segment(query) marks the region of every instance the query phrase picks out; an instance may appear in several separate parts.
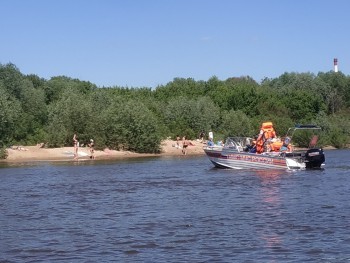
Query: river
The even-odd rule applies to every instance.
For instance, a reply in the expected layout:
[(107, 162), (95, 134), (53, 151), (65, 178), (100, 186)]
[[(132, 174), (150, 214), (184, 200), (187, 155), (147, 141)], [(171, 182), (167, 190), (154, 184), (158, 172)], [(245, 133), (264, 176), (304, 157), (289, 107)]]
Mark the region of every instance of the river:
[(350, 262), (350, 150), (345, 150), (326, 151), (326, 165), (324, 170), (310, 171), (244, 171), (215, 169), (205, 156), (192, 156), (144, 158), (127, 160), (66, 162), (0, 163), (0, 262)]

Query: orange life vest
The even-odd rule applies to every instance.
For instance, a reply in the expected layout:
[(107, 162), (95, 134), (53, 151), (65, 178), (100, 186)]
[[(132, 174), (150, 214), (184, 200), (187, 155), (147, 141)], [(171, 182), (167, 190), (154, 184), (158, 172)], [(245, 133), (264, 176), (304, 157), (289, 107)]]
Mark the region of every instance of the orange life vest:
[(259, 139), (258, 141), (257, 139), (256, 146), (256, 153), (262, 153), (264, 150), (264, 143), (263, 139)]
[(281, 141), (277, 141), (275, 142), (274, 142), (270, 144), (271, 150), (271, 151), (275, 152), (279, 152), (281, 147), (283, 144), (283, 142)]
[[(258, 140), (256, 145), (257, 153), (262, 153), (264, 150), (264, 145), (267, 140), (273, 138), (277, 137), (276, 136), (275, 130), (274, 130), (272, 122), (264, 122), (263, 124), (262, 122), (261, 130), (259, 131), (263, 132), (262, 136), (259, 135), (259, 140)], [(273, 151), (276, 149), (270, 149)]]
[(272, 122), (267, 122), (263, 123), (261, 128), (264, 132), (264, 136), (265, 140), (272, 138), (275, 138), (276, 136), (275, 130), (274, 130)]

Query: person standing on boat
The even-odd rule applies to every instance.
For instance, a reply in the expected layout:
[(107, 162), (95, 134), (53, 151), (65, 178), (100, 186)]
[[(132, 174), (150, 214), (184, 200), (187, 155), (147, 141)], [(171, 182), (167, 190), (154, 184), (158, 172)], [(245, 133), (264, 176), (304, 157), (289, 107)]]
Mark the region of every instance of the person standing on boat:
[(207, 143), (208, 146), (214, 146), (215, 145), (213, 141), (211, 140), (213, 139), (209, 139)]
[(256, 153), (262, 153), (264, 150), (264, 141), (265, 143), (264, 136), (264, 131), (261, 127), (257, 140), (256, 141)]
[(291, 152), (292, 150), (292, 148), (290, 142), (290, 138), (288, 137), (287, 136), (284, 140), (282, 145), (280, 149), (280, 152)]
[(256, 141), (256, 151), (257, 153), (261, 153), (264, 152), (266, 146), (267, 146), (266, 142), (274, 138), (276, 138), (276, 134), (274, 129), (273, 126), (272, 122), (267, 122), (263, 123), (260, 130), (259, 135)]
[(247, 144), (247, 151), (250, 153), (256, 153), (257, 149), (256, 151), (256, 141), (258, 136), (255, 136), (255, 137), (251, 142), (248, 146)]

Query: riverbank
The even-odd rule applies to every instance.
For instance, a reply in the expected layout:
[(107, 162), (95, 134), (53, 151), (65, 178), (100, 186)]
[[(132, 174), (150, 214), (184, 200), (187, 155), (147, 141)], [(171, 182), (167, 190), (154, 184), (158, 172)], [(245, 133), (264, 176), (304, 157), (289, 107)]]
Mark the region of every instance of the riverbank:
[[(19, 162), (42, 161), (70, 161), (68, 160), (77, 161), (73, 159), (73, 147), (51, 148), (42, 148), (39, 146), (18, 146), (7, 149), (8, 155), (7, 159), (0, 161), (7, 162)], [(162, 156), (183, 156), (181, 145), (183, 144), (180, 141), (180, 148), (176, 147), (176, 141), (170, 140), (164, 140), (161, 145), (161, 153), (157, 154), (143, 154), (127, 151), (119, 151), (107, 149), (102, 151), (96, 150), (94, 153), (95, 159), (114, 159), (145, 157)], [(199, 141), (190, 141), (190, 145), (188, 146), (186, 155), (204, 155), (203, 146), (206, 145)], [(90, 159), (89, 147), (79, 147), (79, 160), (86, 160)]]

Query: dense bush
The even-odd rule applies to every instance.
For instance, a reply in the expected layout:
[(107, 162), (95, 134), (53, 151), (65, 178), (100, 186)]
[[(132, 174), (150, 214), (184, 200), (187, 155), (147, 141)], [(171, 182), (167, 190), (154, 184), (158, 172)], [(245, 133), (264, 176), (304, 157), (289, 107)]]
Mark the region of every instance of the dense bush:
[[(0, 65), (0, 141), (7, 147), (13, 144), (31, 145), (44, 142), (50, 147), (71, 146), (73, 134), (77, 133), (80, 142), (85, 144), (93, 137), (95, 141), (97, 150), (106, 147), (141, 152), (159, 152), (161, 140), (168, 137), (185, 136), (194, 140), (202, 130), (207, 134), (211, 130), (220, 137), (229, 136), (253, 136), (258, 133), (260, 124), (265, 121), (273, 121), (278, 134), (283, 137), (289, 128), (297, 123), (310, 123), (320, 125), (323, 129), (325, 135), (321, 140), (322, 144), (341, 148), (350, 144), (350, 78), (342, 73), (328, 72), (315, 75), (308, 73), (285, 73), (274, 79), (265, 79), (259, 84), (249, 77), (229, 78), (223, 82), (214, 76), (207, 81), (177, 78), (163, 86), (155, 88), (135, 88), (113, 87), (99, 88), (92, 83), (63, 76), (59, 76), (46, 80), (34, 75), (24, 75), (12, 64)], [(6, 151), (1, 150), (2, 158)]]
[(7, 152), (6, 148), (0, 148), (0, 159), (6, 159), (8, 155)]

